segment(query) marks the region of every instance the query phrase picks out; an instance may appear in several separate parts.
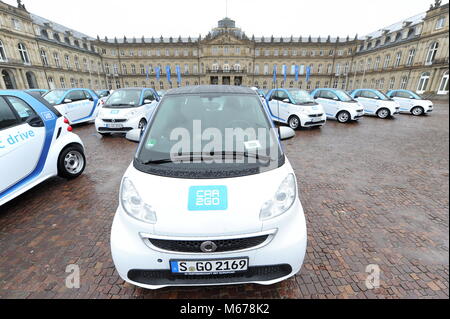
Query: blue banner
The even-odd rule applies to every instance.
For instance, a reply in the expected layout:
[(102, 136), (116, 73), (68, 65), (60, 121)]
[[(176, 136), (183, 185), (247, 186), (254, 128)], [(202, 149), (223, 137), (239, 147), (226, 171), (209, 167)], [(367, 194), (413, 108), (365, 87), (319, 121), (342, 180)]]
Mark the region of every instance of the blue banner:
[(169, 65), (167, 65), (166, 68), (167, 81), (170, 83), (171, 83), (171, 69)]
[(297, 64), (295, 67), (295, 81), (298, 82), (299, 80), (299, 67)]
[(311, 67), (308, 66), (306, 69), (306, 82), (309, 82), (311, 74)]
[(156, 67), (155, 70), (157, 83), (158, 82), (160, 81), (160, 74), (161, 70), (160, 67)]
[(283, 70), (284, 84), (286, 84), (287, 78), (287, 66), (285, 65), (282, 66)]
[(176, 68), (177, 80), (179, 85), (181, 85), (182, 81), (181, 70), (180, 71), (180, 66), (177, 66)]
[(146, 79), (148, 82), (150, 73), (149, 66), (147, 66), (146, 71)]

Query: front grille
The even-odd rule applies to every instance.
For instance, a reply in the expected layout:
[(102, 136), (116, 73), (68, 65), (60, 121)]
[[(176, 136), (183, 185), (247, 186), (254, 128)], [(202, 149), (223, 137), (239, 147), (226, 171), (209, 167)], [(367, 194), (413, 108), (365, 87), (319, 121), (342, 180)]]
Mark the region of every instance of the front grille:
[[(209, 240), (217, 245), (217, 249), (214, 253), (229, 252), (243, 250), (252, 248), (260, 245), (264, 243), (269, 237), (269, 235), (265, 235), (263, 236), (224, 240)], [(149, 241), (152, 245), (160, 249), (173, 252), (190, 253), (203, 253), (200, 247), (206, 241), (187, 241), (171, 240), (151, 239), (150, 237)]]
[(325, 114), (313, 114), (308, 116), (311, 118), (320, 117), (321, 117)]
[(315, 126), (320, 125), (326, 123), (326, 121), (322, 120), (324, 121), (314, 122), (309, 122), (305, 123), (305, 126)]
[(133, 129), (133, 128), (126, 127), (122, 128), (110, 128), (104, 127), (100, 127), (98, 128), (99, 132), (124, 132), (124, 133), (129, 131)]
[(363, 110), (358, 110), (355, 112), (359, 113), (363, 113), (365, 111)]
[(220, 284), (224, 284), (259, 281), (270, 281), (287, 276), (292, 273), (292, 266), (285, 264), (283, 265), (266, 266), (254, 267), (250, 267), (248, 271), (233, 274), (219, 275), (178, 275), (174, 274), (169, 270), (130, 270), (128, 273), (128, 278), (132, 281), (143, 284), (150, 285), (197, 285)]
[(122, 123), (127, 122), (127, 119), (102, 119), (103, 122), (108, 123)]

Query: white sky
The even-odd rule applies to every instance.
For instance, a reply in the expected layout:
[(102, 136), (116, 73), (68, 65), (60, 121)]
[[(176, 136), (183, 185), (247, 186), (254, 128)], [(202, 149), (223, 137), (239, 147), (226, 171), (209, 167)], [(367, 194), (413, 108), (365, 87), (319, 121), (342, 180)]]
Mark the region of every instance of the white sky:
[[(225, 16), (226, 0), (27, 0), (22, 1), (31, 12), (91, 36), (123, 37), (160, 36), (193, 36), (204, 35), (217, 25), (217, 21)], [(228, 14), (248, 36), (291, 36), (344, 36), (365, 35), (401, 20), (428, 10), (430, 5), (435, 0), (228, 0)], [(4, 2), (16, 5), (16, 0), (4, 0)], [(442, 1), (447, 4), (448, 0)]]

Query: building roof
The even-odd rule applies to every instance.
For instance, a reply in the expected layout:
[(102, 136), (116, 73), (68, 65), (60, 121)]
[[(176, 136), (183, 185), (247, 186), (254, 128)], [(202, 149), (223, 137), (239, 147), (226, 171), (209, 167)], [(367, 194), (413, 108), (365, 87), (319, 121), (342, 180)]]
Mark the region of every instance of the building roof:
[(81, 39), (87, 38), (85, 39), (89, 40), (95, 40), (95, 39), (87, 35), (70, 28), (64, 26), (60, 24), (54, 22), (47, 19), (34, 14), (30, 13), (30, 15), (34, 23), (44, 28), (48, 27), (52, 29), (57, 32), (62, 33), (70, 32), (71, 33), (73, 37)]
[(414, 26), (423, 22), (423, 21), (426, 16), (426, 12), (425, 12), (414, 16), (393, 24), (389, 26), (378, 30), (367, 35), (366, 38), (377, 38), (382, 36), (385, 34), (394, 33), (401, 30), (407, 25), (410, 27)]

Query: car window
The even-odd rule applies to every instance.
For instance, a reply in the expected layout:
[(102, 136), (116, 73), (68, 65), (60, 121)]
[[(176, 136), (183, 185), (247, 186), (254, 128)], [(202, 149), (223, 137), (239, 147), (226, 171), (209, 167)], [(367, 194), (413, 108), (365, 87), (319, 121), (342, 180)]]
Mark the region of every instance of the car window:
[(152, 91), (148, 90), (147, 89), (144, 93), (144, 99), (142, 100), (146, 101), (144, 100), (149, 100), (154, 101), (155, 99), (155, 97)]
[(363, 91), (359, 91), (355, 94), (355, 98), (358, 98), (363, 96)]
[(11, 104), (23, 122), (28, 120), (31, 117), (36, 115), (36, 113), (27, 103), (20, 99), (15, 97), (6, 97), (6, 98)]
[(321, 91), (319, 96), (322, 98), (329, 99), (333, 99), (337, 98), (337, 95), (330, 91)]
[(362, 91), (362, 95), (361, 96), (366, 98), (373, 99), (379, 99), (377, 95), (374, 92), (365, 90), (366, 91)]
[(282, 90), (278, 90), (277, 93), (277, 99), (280, 101), (284, 101), (286, 99), (290, 100), (289, 96), (288, 96), (287, 92), (286, 92)]
[(13, 111), (11, 109), (7, 103), (4, 99), (4, 98), (0, 97), (0, 130), (8, 128), (18, 124), (19, 122)]
[(72, 91), (66, 95), (65, 99), (68, 99), (74, 101), (72, 102), (84, 100), (86, 99), (86, 97), (83, 91), (79, 90), (75, 90), (77, 91)]
[(411, 97), (411, 95), (409, 93), (401, 91), (398, 92), (397, 91), (395, 96), (401, 98), (405, 98), (410, 99)]
[(43, 98), (49, 103), (53, 105), (59, 103), (64, 96), (66, 94), (67, 90), (53, 90), (44, 95)]
[(93, 98), (91, 94), (87, 91), (83, 91), (86, 99), (92, 99)]

